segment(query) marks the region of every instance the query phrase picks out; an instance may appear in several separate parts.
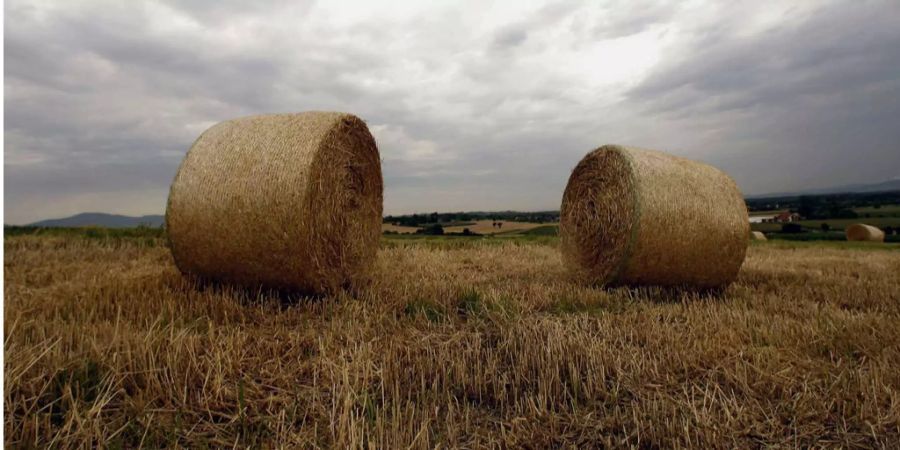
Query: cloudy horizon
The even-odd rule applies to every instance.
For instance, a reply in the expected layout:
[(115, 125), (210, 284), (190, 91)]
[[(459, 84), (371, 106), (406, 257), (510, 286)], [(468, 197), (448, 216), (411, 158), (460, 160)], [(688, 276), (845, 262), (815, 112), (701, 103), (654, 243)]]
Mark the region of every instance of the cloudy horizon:
[(170, 183), (185, 152), (203, 130), (224, 119), (264, 113), (327, 110), (352, 112), (366, 121), (380, 148), (385, 180), (385, 214), (442, 211), (557, 209), (571, 169), (585, 153), (607, 142), (657, 149), (706, 162), (729, 172), (747, 196), (880, 181), (900, 177), (900, 2), (753, 2), (726, 4), (699, 1), (670, 3), (632, 1), (520, 3), (407, 2), (381, 6), (363, 2), (254, 2), (250, 8), (238, 1), (64, 2), (10, 0), (5, 3), (5, 223), (18, 224), (90, 211), (135, 215), (163, 213)]

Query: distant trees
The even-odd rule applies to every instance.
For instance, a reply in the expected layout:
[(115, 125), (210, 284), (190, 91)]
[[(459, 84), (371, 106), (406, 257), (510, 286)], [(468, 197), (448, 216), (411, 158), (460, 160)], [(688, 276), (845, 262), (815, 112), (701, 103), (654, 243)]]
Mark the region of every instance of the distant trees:
[(803, 217), (811, 219), (816, 217), (818, 209), (819, 209), (820, 197), (806, 196), (801, 196), (799, 199), (797, 209), (797, 213)]
[(798, 200), (796, 208), (796, 212), (805, 219), (815, 219), (838, 218), (846, 219), (851, 218), (857, 218), (858, 214), (852, 209), (854, 205), (839, 197), (835, 196), (801, 196)]
[(440, 213), (436, 212), (424, 214), (397, 215), (389, 215), (384, 217), (382, 222), (401, 226), (420, 227), (430, 224), (439, 223), (445, 226), (452, 223), (458, 223), (472, 222), (480, 220), (489, 220), (499, 223), (505, 221), (523, 221), (539, 223), (550, 223), (559, 221), (559, 211), (522, 212), (505, 211), (503, 212), (466, 212)]
[(809, 219), (835, 217), (854, 218), (850, 216), (854, 208), (870, 207), (881, 210), (884, 205), (900, 204), (900, 191), (889, 191), (887, 192), (857, 193), (825, 194), (821, 195), (786, 196), (763, 198), (754, 198), (746, 199), (747, 206), (750, 211), (767, 211), (789, 209)]
[(800, 224), (796, 223), (783, 223), (781, 231), (784, 233), (799, 233), (803, 232), (803, 228)]
[(852, 209), (835, 201), (830, 201), (825, 211), (820, 212), (820, 216), (826, 216), (829, 218), (857, 218), (858, 214)]
[(824, 232), (829, 232), (830, 230), (830, 226), (828, 223), (824, 223), (824, 221), (820, 226), (821, 230)]
[(432, 235), (443, 235), (444, 231), (443, 227), (439, 224), (435, 223), (436, 224), (431, 224), (424, 227), (416, 231), (417, 234)]

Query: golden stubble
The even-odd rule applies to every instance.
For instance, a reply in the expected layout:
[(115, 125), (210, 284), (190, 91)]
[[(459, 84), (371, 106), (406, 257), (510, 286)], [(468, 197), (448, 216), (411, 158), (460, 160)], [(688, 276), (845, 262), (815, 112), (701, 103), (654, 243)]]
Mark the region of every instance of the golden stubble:
[(5, 432), (7, 446), (60, 447), (374, 447), (378, 448), (608, 446), (682, 447), (820, 446), (873, 447), (894, 445), (900, 438), (900, 253), (892, 246), (753, 244), (736, 282), (719, 295), (653, 288), (594, 289), (568, 279), (555, 239), (383, 240), (373, 272), (352, 290), (318, 298), (284, 298), (272, 293), (193, 283), (180, 276), (163, 241), (21, 236), (6, 238)]

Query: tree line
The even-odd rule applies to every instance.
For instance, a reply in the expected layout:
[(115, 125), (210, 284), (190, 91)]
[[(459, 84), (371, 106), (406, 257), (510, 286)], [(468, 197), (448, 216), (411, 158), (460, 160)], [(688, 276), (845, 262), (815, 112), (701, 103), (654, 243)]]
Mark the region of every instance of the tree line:
[(389, 215), (384, 217), (383, 222), (401, 226), (424, 227), (434, 225), (451, 226), (451, 224), (464, 225), (479, 220), (508, 221), (544, 223), (559, 222), (559, 211), (524, 212), (514, 211), (501, 211), (499, 212), (460, 212), (440, 213), (436, 212), (424, 214), (398, 215)]

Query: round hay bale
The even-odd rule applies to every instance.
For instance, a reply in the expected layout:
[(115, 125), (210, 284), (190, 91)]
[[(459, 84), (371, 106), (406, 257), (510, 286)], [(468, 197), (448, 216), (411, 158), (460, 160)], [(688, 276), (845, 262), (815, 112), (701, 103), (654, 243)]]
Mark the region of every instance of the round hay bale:
[(758, 231), (752, 231), (751, 234), (751, 240), (760, 241), (767, 241), (767, 237), (762, 232)]
[(859, 224), (853, 224), (847, 227), (845, 231), (847, 240), (850, 241), (859, 241), (882, 242), (884, 241), (885, 235), (881, 229), (867, 224), (857, 223)]
[(206, 130), (195, 142), (185, 157), (171, 186), (166, 213), (167, 230), (174, 259), (181, 272), (202, 278), (245, 285), (314, 293), (330, 292), (353, 281), (364, 273), (375, 257), (381, 233), (383, 184), (378, 148), (365, 123), (353, 115), (335, 112), (305, 112), (245, 117), (220, 123)]
[(721, 171), (708, 165), (655, 151), (606, 144), (582, 158), (571, 174), (562, 200), (560, 223), (561, 246), (564, 262), (581, 279), (593, 284), (678, 286), (700, 288), (714, 288), (726, 285), (734, 280), (743, 262), (748, 244), (749, 222), (748, 213), (741, 193), (731, 178)]

